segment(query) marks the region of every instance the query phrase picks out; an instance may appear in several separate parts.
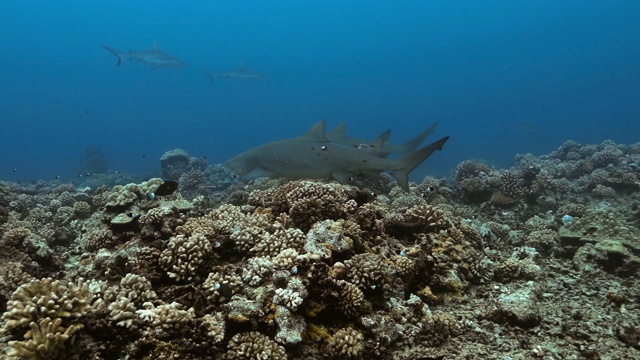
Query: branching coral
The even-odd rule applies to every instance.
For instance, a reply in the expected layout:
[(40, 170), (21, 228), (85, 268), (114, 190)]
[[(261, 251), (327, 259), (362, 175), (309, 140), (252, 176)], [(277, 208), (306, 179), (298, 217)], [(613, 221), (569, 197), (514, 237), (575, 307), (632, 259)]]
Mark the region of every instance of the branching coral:
[(325, 219), (337, 219), (355, 211), (357, 207), (357, 203), (353, 198), (356, 192), (356, 188), (337, 184), (329, 184), (311, 181), (292, 181), (271, 192), (259, 192), (250, 196), (250, 203), (260, 206), (270, 206), (280, 212), (287, 212), (293, 225), (306, 231), (316, 222)]
[(347, 267), (347, 279), (352, 283), (356, 285), (361, 289), (365, 291), (374, 290), (385, 290), (389, 288), (390, 274), (390, 267), (386, 261), (377, 254), (370, 253), (356, 254), (350, 259), (344, 262)]
[(258, 256), (265, 256), (274, 257), (284, 250), (287, 249), (301, 250), (305, 242), (305, 234), (299, 229), (292, 228), (286, 229), (278, 226), (272, 234), (266, 233), (259, 237), (255, 246), (250, 249), (252, 253)]
[(30, 330), (24, 335), (25, 341), (9, 341), (8, 343), (11, 348), (6, 355), (13, 357), (32, 359), (43, 359), (56, 358), (66, 341), (77, 331), (83, 328), (83, 324), (72, 324), (67, 327), (62, 326), (63, 319), (59, 318), (52, 319), (50, 318), (44, 318), (29, 324)]
[(163, 252), (160, 261), (161, 266), (166, 270), (168, 275), (178, 281), (183, 280), (191, 280), (198, 275), (201, 266), (209, 260), (212, 254), (212, 247), (208, 239), (202, 233), (195, 233), (188, 237), (184, 235), (177, 235), (171, 238), (167, 247)]
[(408, 220), (409, 223), (416, 224), (425, 230), (430, 231), (448, 227), (449, 224), (445, 216), (445, 212), (437, 207), (426, 204), (421, 204), (413, 207), (406, 211), (405, 216)]
[(211, 272), (202, 285), (207, 294), (207, 298), (213, 303), (217, 303), (227, 301), (235, 294), (240, 293), (242, 290), (243, 285), (242, 280), (239, 276), (233, 273), (229, 273), (220, 271)]
[(341, 312), (350, 317), (356, 317), (371, 310), (371, 304), (366, 300), (363, 292), (355, 285), (344, 280), (337, 280), (336, 283), (339, 287), (339, 291), (337, 295), (337, 302), (336, 306)]
[(48, 317), (54, 319), (58, 318), (65, 319), (76, 319), (86, 314), (90, 307), (93, 295), (89, 290), (87, 284), (73, 284), (69, 286), (49, 278), (38, 280), (33, 280), (26, 284), (22, 285), (12, 294), (11, 298), (7, 303), (7, 311), (2, 315), (5, 322), (4, 331), (9, 331), (26, 326), (35, 321)]
[(153, 178), (138, 184), (134, 184), (118, 185), (113, 188), (110, 193), (108, 193), (105, 200), (107, 209), (117, 211), (128, 207), (138, 201), (146, 198), (147, 194), (153, 192), (164, 181), (159, 178)]
[(239, 333), (233, 336), (227, 346), (227, 351), (223, 356), (223, 360), (261, 360), (265, 359), (274, 360), (286, 360), (287, 356), (284, 348), (266, 336), (258, 332), (249, 332), (247, 333)]
[(136, 313), (145, 326), (144, 335), (156, 338), (164, 338), (173, 335), (181, 330), (192, 320), (195, 319), (195, 313), (193, 307), (185, 310), (181, 304), (174, 302), (167, 304), (155, 305), (151, 302), (145, 302), (142, 309), (136, 310)]
[(97, 250), (101, 248), (108, 248), (114, 245), (115, 242), (112, 231), (106, 228), (95, 228), (88, 232), (84, 236), (86, 240), (85, 243), (85, 250), (91, 252)]
[(11, 298), (7, 303), (7, 310), (3, 315), (4, 325), (3, 332), (10, 334), (16, 334), (28, 328), (24, 336), (25, 341), (10, 341), (11, 355), (32, 358), (46, 358), (53, 357), (69, 337), (84, 326), (77, 320), (88, 312), (91, 306), (93, 295), (89, 288), (88, 283), (79, 282), (75, 284), (66, 285), (50, 278), (39, 280), (33, 280), (21, 286), (12, 294)]
[(335, 333), (327, 345), (329, 348), (332, 355), (336, 358), (358, 358), (364, 353), (364, 336), (358, 331), (352, 328), (343, 328)]

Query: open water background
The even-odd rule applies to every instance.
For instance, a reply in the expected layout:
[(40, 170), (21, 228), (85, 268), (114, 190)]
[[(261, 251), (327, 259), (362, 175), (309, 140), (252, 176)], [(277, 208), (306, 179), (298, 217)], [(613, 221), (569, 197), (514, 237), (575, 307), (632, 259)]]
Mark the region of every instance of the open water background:
[[(72, 1), (22, 0), (2, 2), (0, 17), (0, 179), (29, 181), (61, 176), (62, 180), (76, 179), (79, 160), (88, 146), (102, 150), (112, 170), (141, 174), (159, 169), (159, 157), (168, 149), (183, 148), (193, 156), (206, 156), (210, 163), (218, 163), (261, 143), (298, 135), (324, 117), (330, 127), (346, 120), (350, 136), (373, 138), (387, 128), (392, 128), (392, 142), (400, 143), (436, 121), (440, 122), (431, 140), (449, 134), (452, 140), (414, 173), (414, 179), (425, 175), (446, 176), (464, 159), (481, 159), (499, 166), (509, 166), (517, 153), (547, 154), (569, 139), (582, 143), (599, 143), (608, 138), (618, 143), (636, 143), (640, 136), (640, 1), (543, 1), (318, 1)], [(99, 45), (104, 44), (126, 51), (150, 49), (156, 41), (162, 50), (189, 63), (186, 68), (153, 70), (146, 64), (127, 62), (116, 68), (116, 58)], [(259, 81), (224, 79), (212, 83), (199, 70), (232, 70), (241, 63), (269, 77)]]

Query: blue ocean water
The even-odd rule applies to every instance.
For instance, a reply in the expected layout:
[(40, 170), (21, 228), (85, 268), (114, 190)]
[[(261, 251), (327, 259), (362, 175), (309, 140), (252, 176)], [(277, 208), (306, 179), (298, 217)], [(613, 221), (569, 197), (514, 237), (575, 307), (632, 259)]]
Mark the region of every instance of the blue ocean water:
[[(142, 174), (159, 169), (159, 157), (168, 149), (183, 148), (193, 156), (206, 156), (210, 163), (220, 163), (247, 149), (269, 141), (296, 136), (321, 119), (327, 119), (329, 128), (346, 120), (349, 136), (373, 138), (390, 127), (393, 142), (400, 143), (438, 120), (437, 137), (451, 135), (445, 149), (426, 161), (413, 175), (446, 176), (462, 160), (472, 158), (507, 166), (517, 153), (545, 154), (571, 139), (581, 143), (599, 143), (608, 138), (621, 144), (640, 141), (640, 2), (636, 1), (332, 1), (67, 1), (23, 0), (3, 3), (0, 15), (0, 180), (76, 179), (78, 162), (87, 147), (99, 148), (106, 156), (111, 170)], [(142, 63), (128, 62), (116, 67), (116, 57), (101, 47), (102, 43), (125, 51), (151, 49), (154, 42), (164, 51), (190, 64), (185, 68), (156, 70)], [(266, 80), (219, 79), (212, 84), (198, 69), (214, 71), (235, 69), (240, 63), (267, 75)]]

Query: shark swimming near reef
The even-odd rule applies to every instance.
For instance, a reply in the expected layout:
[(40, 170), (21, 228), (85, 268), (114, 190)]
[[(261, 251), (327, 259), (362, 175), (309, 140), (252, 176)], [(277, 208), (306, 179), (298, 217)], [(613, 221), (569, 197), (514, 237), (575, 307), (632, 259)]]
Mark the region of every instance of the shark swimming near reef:
[(186, 63), (175, 57), (160, 50), (157, 44), (155, 42), (153, 48), (149, 50), (133, 51), (131, 50), (127, 53), (115, 49), (106, 45), (102, 44), (103, 47), (117, 57), (117, 66), (121, 65), (124, 59), (135, 60), (150, 65), (154, 68), (174, 68), (186, 66)]
[(409, 191), (408, 180), (409, 173), (424, 161), (436, 150), (441, 150), (449, 137), (444, 137), (426, 146), (407, 153), (396, 160), (391, 160), (365, 149), (333, 142), (325, 136), (325, 121), (323, 119), (299, 137), (272, 142), (256, 147), (238, 155), (229, 160), (225, 164), (234, 174), (248, 180), (263, 177), (282, 177), (298, 179), (332, 179), (342, 183), (346, 183), (358, 176), (377, 174), (384, 171), (391, 171), (394, 175), (399, 186), (405, 190)]
[(240, 64), (239, 67), (232, 71), (221, 71), (216, 73), (204, 70), (199, 70), (210, 77), (210, 82), (213, 83), (216, 78), (226, 78), (249, 79), (255, 79), (257, 80), (266, 78), (264, 75), (246, 67), (244, 64)]
[[(414, 137), (402, 144), (397, 145), (389, 143), (390, 130), (387, 130), (380, 135), (373, 141), (365, 139), (354, 138), (347, 136), (345, 131), (346, 123), (342, 122), (329, 132), (326, 135), (330, 141), (345, 145), (362, 148), (370, 148), (374, 152), (383, 157), (385, 157), (392, 153), (396, 153), (405, 154), (416, 149), (424, 140), (429, 135), (434, 132), (437, 122)], [(380, 142), (380, 139), (384, 139), (381, 146), (375, 144)]]

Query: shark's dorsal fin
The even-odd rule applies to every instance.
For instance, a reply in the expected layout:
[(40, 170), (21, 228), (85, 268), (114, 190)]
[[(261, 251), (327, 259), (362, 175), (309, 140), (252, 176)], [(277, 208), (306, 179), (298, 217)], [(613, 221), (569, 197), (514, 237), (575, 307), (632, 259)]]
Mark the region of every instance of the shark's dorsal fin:
[(348, 137), (347, 136), (345, 132), (346, 124), (345, 122), (342, 122), (339, 124), (327, 134), (327, 137), (331, 139), (336, 139)]
[(391, 131), (390, 129), (387, 129), (374, 140), (372, 144), (370, 144), (375, 154), (380, 155), (382, 150), (383, 150), (384, 143), (389, 139)]
[(381, 140), (384, 142), (389, 140), (391, 132), (391, 131), (389, 128), (382, 133), (374, 140), (374, 144)]
[(153, 45), (153, 49), (155, 50), (159, 50), (159, 46), (158, 46), (157, 42), (154, 41)]
[(299, 137), (301, 139), (316, 141), (329, 141), (325, 136), (325, 130), (326, 120), (323, 119), (311, 127), (309, 130)]

